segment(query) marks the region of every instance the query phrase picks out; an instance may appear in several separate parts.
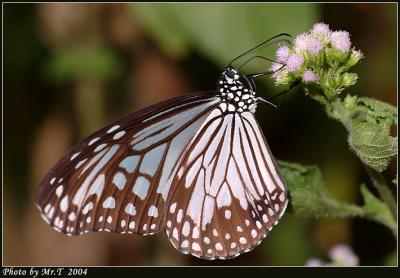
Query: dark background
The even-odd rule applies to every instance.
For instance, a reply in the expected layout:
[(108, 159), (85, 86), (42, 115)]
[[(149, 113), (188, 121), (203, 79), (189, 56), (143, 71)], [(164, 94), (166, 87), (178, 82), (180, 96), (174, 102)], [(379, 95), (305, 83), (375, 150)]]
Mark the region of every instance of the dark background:
[[(395, 241), (391, 233), (381, 225), (360, 219), (306, 218), (287, 212), (280, 223), (256, 249), (233, 260), (210, 262), (181, 254), (174, 249), (163, 233), (149, 237), (103, 233), (87, 234), (77, 237), (68, 237), (55, 231), (42, 220), (33, 202), (39, 183), (49, 169), (69, 147), (97, 129), (145, 106), (183, 93), (212, 89), (220, 72), (229, 60), (267, 38), (282, 32), (296, 34), (309, 30), (315, 22), (326, 22), (335, 30), (346, 30), (350, 32), (353, 45), (365, 54), (365, 58), (353, 69), (359, 76), (358, 84), (345, 92), (379, 99), (396, 105), (397, 53), (396, 34), (397, 4), (10, 4), (3, 4), (4, 55), (3, 88), (4, 106), (3, 245), (4, 265), (302, 265), (311, 257), (326, 259), (330, 248), (338, 244), (349, 244), (360, 258), (362, 265), (383, 265), (395, 263), (397, 254)], [(289, 93), (278, 111), (259, 104), (257, 116), (276, 158), (281, 160), (319, 166), (329, 190), (339, 200), (360, 204), (359, 186), (363, 181), (371, 188), (368, 178), (361, 164), (346, 144), (346, 133), (341, 124), (328, 119), (322, 108), (299, 89)], [(258, 86), (258, 94), (267, 97), (279, 92), (270, 80), (262, 80)], [(395, 177), (396, 165), (391, 165), (385, 176), (391, 180)]]

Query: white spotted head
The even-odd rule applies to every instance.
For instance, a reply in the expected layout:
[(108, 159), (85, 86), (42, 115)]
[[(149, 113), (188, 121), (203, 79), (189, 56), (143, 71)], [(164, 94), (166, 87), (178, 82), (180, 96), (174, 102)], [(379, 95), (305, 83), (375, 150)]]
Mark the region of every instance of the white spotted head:
[(219, 96), (228, 104), (228, 107), (232, 107), (235, 109), (228, 109), (229, 112), (242, 112), (249, 111), (255, 113), (256, 108), (257, 104), (257, 97), (255, 97), (255, 91), (251, 87), (250, 83), (244, 84), (241, 80), (241, 75), (238, 70), (232, 67), (233, 66), (229, 66), (224, 69), (218, 82), (217, 88)]

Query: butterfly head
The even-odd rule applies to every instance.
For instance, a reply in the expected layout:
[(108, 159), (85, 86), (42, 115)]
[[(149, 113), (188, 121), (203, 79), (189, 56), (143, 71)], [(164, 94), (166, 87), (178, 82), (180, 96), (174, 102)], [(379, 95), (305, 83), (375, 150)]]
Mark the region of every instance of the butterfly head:
[(257, 104), (257, 98), (253, 89), (250, 84), (244, 84), (241, 80), (243, 77), (247, 82), (245, 76), (241, 75), (239, 71), (231, 66), (229, 66), (224, 69), (218, 82), (218, 94), (221, 98), (227, 105), (227, 110), (230, 112), (242, 112), (249, 111), (253, 113), (255, 112)]

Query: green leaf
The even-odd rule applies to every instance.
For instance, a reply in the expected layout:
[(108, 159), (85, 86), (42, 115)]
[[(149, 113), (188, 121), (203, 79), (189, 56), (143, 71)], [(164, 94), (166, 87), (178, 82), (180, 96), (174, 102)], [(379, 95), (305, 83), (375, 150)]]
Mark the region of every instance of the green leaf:
[(320, 170), (315, 166), (307, 166), (279, 161), (279, 166), (288, 186), (291, 205), (295, 213), (307, 216), (319, 216), (342, 217), (358, 215), (362, 213), (361, 208), (341, 202), (332, 197), (325, 187)]
[[(194, 48), (220, 65), (226, 65), (228, 61), (267, 38), (283, 32), (294, 34), (305, 31), (316, 21), (318, 13), (318, 5), (314, 4), (266, 4), (262, 3), (250, 5), (243, 3), (170, 4), (132, 4), (135, 13), (145, 30), (151, 33), (155, 39), (166, 52), (179, 57), (186, 54), (189, 47)], [(270, 47), (271, 52), (267, 54), (270, 58), (277, 47)], [(292, 24), (295, 17), (297, 24)]]
[(390, 130), (393, 125), (397, 125), (397, 112), (395, 107), (381, 101), (365, 97), (358, 97), (348, 95), (343, 102), (339, 99), (329, 105), (328, 109), (331, 109), (331, 115), (340, 120), (345, 126), (349, 132), (348, 141), (350, 146), (364, 163), (379, 172), (384, 171), (388, 166), (391, 160), (397, 153), (397, 137), (390, 136)]
[(118, 58), (110, 49), (102, 47), (87, 45), (78, 45), (71, 47), (67, 47), (53, 54), (44, 66), (44, 73), (46, 78), (53, 82), (60, 83), (69, 81), (74, 79), (81, 78), (95, 79), (100, 80), (109, 79), (119, 74), (121, 66), (120, 60)]
[(305, 216), (344, 217), (350, 217), (355, 216), (367, 219), (380, 223), (384, 225), (396, 233), (397, 229), (397, 224), (387, 204), (383, 202), (368, 191), (364, 185), (361, 186), (361, 192), (363, 197), (364, 203), (362, 207), (355, 205), (347, 204), (336, 199), (326, 190), (320, 170), (315, 166), (304, 166), (297, 164), (280, 161), (277, 162), (288, 186), (290, 200), (290, 204), (293, 209), (294, 213)]
[(388, 206), (383, 202), (372, 194), (363, 183), (360, 188), (364, 201), (364, 205), (362, 206), (363, 212), (364, 217), (375, 221), (383, 224), (395, 231), (397, 230), (397, 226), (396, 221), (393, 216)]

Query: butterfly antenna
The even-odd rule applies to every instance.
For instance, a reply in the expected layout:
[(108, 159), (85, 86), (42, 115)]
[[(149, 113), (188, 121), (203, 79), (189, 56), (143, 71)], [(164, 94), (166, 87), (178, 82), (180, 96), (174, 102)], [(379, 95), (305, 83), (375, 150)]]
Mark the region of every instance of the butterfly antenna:
[(244, 53), (238, 56), (232, 60), (231, 60), (227, 66), (230, 66), (233, 62), (247, 54), (253, 51), (267, 43), (274, 39), (278, 38), (279, 37), (287, 36), (287, 37), (291, 38), (291, 35), (286, 33), (282, 33), (280, 34), (279, 34), (262, 42), (256, 46), (252, 48)]
[(263, 59), (268, 61), (271, 62), (277, 62), (274, 60), (270, 59), (263, 56), (256, 55), (258, 56), (254, 56), (245, 61), (238, 69), (239, 70), (244, 66), (247, 64), (251, 61), (257, 58)]
[(276, 108), (280, 107), (283, 101), (283, 97), (277, 106), (276, 104), (275, 104), (270, 101), (283, 95), (285, 96), (286, 94), (287, 93), (295, 87), (301, 82), (299, 81), (291, 84), (289, 88), (285, 90), (270, 98), (266, 99), (262, 98), (263, 97), (258, 97), (258, 100), (262, 102), (266, 103)]

